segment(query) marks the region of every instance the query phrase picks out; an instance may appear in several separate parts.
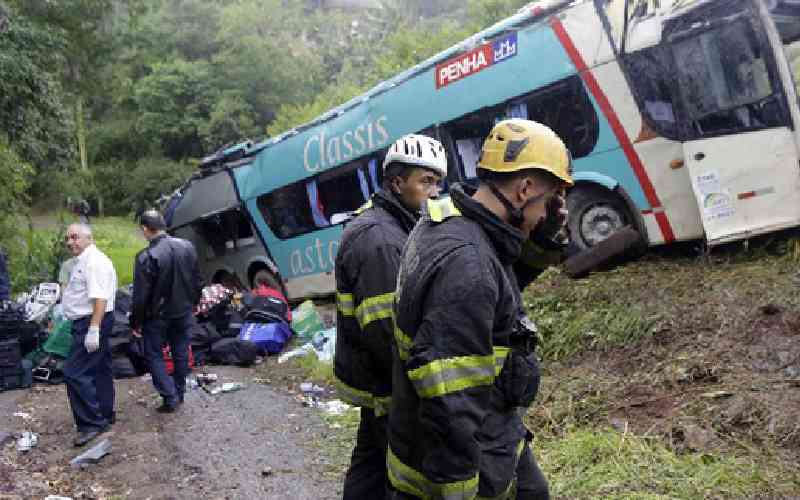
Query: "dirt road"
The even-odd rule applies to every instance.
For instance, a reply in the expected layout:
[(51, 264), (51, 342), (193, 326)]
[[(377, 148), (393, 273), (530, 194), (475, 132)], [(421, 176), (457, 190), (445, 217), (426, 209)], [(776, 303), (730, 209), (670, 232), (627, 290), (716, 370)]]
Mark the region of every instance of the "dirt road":
[[(0, 449), (0, 498), (41, 498), (53, 494), (79, 498), (173, 499), (192, 498), (217, 499), (312, 499), (330, 499), (340, 497), (340, 478), (330, 476), (328, 464), (318, 451), (318, 445), (328, 432), (316, 409), (306, 408), (287, 391), (260, 383), (256, 370), (214, 366), (211, 370), (227, 381), (241, 381), (247, 385), (243, 390), (211, 396), (198, 389), (188, 392), (185, 404), (177, 414), (161, 415), (154, 411), (159, 402), (150, 382), (141, 378), (117, 381), (118, 419), (111, 432), (104, 435), (112, 442), (112, 453), (99, 464), (80, 470), (71, 469), (68, 461), (79, 453), (71, 446), (74, 430), (64, 386), (36, 386), (30, 391), (15, 391), (0, 394), (0, 432), (30, 430), (39, 434), (39, 446), (26, 454), (18, 453), (11, 442)], [(13, 416), (17, 412), (28, 414), (23, 416)]]

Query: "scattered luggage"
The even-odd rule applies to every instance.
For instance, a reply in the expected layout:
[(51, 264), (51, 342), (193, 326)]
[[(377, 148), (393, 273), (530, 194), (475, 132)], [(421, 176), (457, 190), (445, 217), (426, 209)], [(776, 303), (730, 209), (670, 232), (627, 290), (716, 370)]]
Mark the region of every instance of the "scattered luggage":
[(223, 338), (215, 343), (212, 347), (208, 355), (208, 361), (211, 363), (242, 366), (248, 366), (254, 364), (259, 354), (259, 349), (254, 343), (233, 338)]
[(242, 328), (239, 340), (247, 342), (251, 342), (256, 345), (261, 355), (280, 353), (285, 347), (292, 335), (290, 327), (284, 321), (274, 321), (269, 323), (245, 323)]

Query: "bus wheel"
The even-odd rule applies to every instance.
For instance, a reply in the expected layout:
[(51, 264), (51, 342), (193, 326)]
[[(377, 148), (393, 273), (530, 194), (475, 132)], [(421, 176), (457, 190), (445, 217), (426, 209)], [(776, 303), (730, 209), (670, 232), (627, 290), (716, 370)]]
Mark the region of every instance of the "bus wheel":
[(578, 185), (569, 192), (567, 198), (567, 207), (569, 212), (568, 227), (570, 234), (570, 243), (567, 253), (571, 255), (588, 249), (607, 238), (627, 225), (631, 224), (632, 220), (625, 202), (616, 194), (603, 187), (595, 185)]
[(260, 284), (264, 284), (273, 289), (283, 292), (283, 288), (276, 276), (272, 274), (269, 270), (265, 269), (260, 269), (253, 274), (251, 280), (251, 288), (255, 289)]

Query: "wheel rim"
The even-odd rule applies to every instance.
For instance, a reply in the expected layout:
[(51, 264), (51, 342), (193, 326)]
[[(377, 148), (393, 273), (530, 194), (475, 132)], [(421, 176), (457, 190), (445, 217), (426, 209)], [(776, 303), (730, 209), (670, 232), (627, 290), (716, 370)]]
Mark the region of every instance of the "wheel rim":
[(606, 239), (624, 226), (624, 221), (622, 216), (614, 207), (604, 204), (600, 204), (591, 207), (585, 212), (581, 218), (580, 227), (581, 235), (588, 246), (593, 246)]

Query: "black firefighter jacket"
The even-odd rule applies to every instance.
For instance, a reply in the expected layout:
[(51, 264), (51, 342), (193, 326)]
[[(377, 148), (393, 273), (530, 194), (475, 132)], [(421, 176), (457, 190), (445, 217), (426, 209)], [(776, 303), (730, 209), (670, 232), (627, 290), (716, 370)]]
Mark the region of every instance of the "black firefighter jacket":
[(139, 329), (145, 321), (152, 319), (172, 319), (181, 317), (191, 313), (194, 305), (199, 301), (203, 285), (203, 280), (198, 267), (198, 261), (195, 248), (189, 241), (164, 234), (151, 240), (148, 246), (137, 254), (135, 262), (132, 305), (131, 328)]
[[(386, 463), (393, 488), (421, 498), (470, 499), (477, 497), (504, 498), (509, 493), (518, 461), (529, 434), (519, 414), (534, 399), (539, 380), (538, 364), (530, 346), (520, 342), (519, 325), (524, 315), (519, 286), (514, 268), (528, 244), (518, 230), (505, 223), (465, 193), (468, 188), (455, 185), (449, 198), (429, 202), (427, 213), (411, 233), (403, 255), (396, 296), (395, 319), (394, 383), (389, 421), (389, 449)], [(552, 255), (538, 248), (534, 254), (541, 256), (542, 268)], [(535, 276), (527, 271), (527, 283)]]
[(402, 206), (393, 194), (380, 190), (345, 228), (336, 258), (335, 271), (337, 294), (337, 340), (334, 363), (334, 371), (340, 397), (354, 405), (373, 408), (378, 416), (386, 414), (391, 394), (391, 356), (393, 329), (392, 309), (401, 253), (408, 235), (417, 219)]

